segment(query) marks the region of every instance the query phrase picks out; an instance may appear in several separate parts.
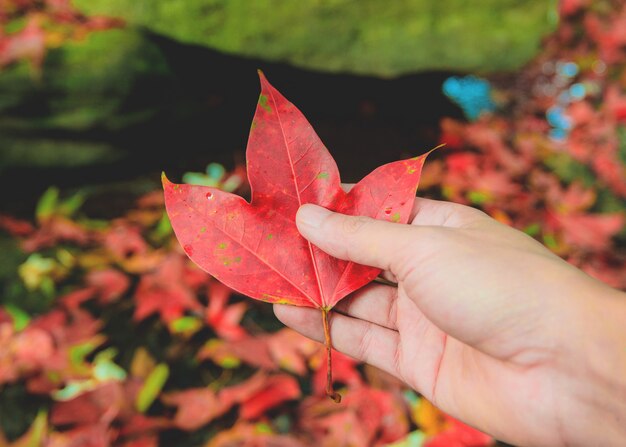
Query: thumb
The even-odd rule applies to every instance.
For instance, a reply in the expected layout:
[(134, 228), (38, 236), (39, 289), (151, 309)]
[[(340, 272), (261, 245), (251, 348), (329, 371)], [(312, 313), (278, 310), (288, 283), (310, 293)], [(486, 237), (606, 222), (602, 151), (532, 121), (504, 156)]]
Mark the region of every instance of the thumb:
[(419, 227), (383, 221), (361, 216), (351, 216), (333, 212), (315, 205), (308, 204), (300, 207), (296, 217), (297, 226), (302, 236), (325, 252), (337, 258), (392, 271), (402, 253), (406, 253), (408, 248), (413, 245), (416, 236), (420, 231)]

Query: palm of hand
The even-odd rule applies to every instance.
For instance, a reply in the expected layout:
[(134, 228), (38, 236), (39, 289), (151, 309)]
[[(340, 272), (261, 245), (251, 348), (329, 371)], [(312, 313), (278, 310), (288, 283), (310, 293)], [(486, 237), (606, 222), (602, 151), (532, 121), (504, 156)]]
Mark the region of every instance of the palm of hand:
[[(454, 204), (418, 199), (411, 225), (402, 226), (361, 219), (325, 223), (318, 231), (325, 235), (321, 248), (338, 257), (355, 260), (358, 256), (352, 250), (370, 250), (368, 257), (386, 259), (379, 266), (387, 267), (386, 277), (398, 283), (398, 288), (373, 283), (337, 304), (331, 321), (331, 333), (335, 349), (387, 371), (403, 380), (445, 411), (510, 442), (525, 444), (561, 444), (565, 442), (559, 430), (562, 404), (557, 402), (558, 390), (569, 379), (560, 356), (568, 328), (551, 324), (565, 307), (561, 301), (568, 298), (567, 283), (581, 284), (581, 274), (526, 235), (496, 222), (477, 210)], [(305, 335), (321, 341), (323, 337), (316, 310), (277, 306), (275, 312), (282, 321)], [(386, 240), (394, 245), (393, 255), (375, 241), (382, 231), (394, 231)], [(326, 238), (324, 225), (331, 228)]]
[[(360, 330), (349, 331), (352, 347), (347, 353), (392, 373), (420, 392), (437, 406), (454, 415), (471, 415), (466, 421), (496, 434), (504, 431), (500, 424), (516, 424), (521, 440), (530, 429), (546, 423), (546, 419), (557, 417), (538, 410), (555, 406), (542, 400), (553, 398), (553, 386), (557, 376), (552, 343), (539, 324), (550, 310), (540, 297), (517, 296), (515, 291), (520, 288), (513, 278), (506, 278), (504, 269), (515, 269), (515, 264), (545, 263), (547, 269), (554, 261), (558, 265), (562, 262), (531, 239), (492, 221), (484, 221), (482, 214), (467, 209), (463, 216), (457, 214), (453, 219), (441, 217), (442, 228), (432, 228), (432, 237), (422, 239), (421, 254), (410, 259), (401, 259), (395, 271), (385, 272), (384, 276), (399, 283), (397, 288), (373, 284), (338, 305), (337, 310), (344, 315), (335, 317), (338, 331), (355, 325), (354, 318), (371, 323)], [(490, 259), (504, 260), (507, 253), (489, 253), (490, 246), (506, 248), (514, 265), (491, 265)], [(423, 220), (418, 217), (412, 223), (417, 226)], [(525, 414), (523, 423), (519, 421), (519, 414)], [(424, 240), (434, 241), (425, 246)], [(442, 244), (454, 245), (449, 249)]]

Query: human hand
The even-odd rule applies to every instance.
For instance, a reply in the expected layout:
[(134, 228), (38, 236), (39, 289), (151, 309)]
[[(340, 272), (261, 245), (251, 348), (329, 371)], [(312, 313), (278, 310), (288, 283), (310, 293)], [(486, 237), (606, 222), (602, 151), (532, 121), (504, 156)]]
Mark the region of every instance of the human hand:
[[(334, 348), (397, 376), (444, 411), (504, 441), (520, 445), (623, 445), (626, 441), (626, 297), (571, 266), (525, 234), (501, 224), (477, 210), (462, 205), (417, 198), (410, 226), (338, 214), (313, 205), (304, 205), (297, 214), (297, 225), (303, 237), (334, 257), (384, 269), (386, 278), (398, 283), (398, 288), (372, 283), (339, 303), (332, 314), (331, 331)], [(324, 336), (318, 309), (276, 305), (273, 310), (281, 321), (307, 336), (323, 342)]]

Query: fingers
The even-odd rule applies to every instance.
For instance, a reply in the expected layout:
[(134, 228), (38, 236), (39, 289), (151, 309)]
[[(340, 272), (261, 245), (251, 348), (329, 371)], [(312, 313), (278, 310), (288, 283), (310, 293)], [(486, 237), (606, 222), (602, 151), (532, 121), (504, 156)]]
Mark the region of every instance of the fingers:
[(361, 319), (389, 329), (396, 330), (398, 288), (373, 283), (359, 290), (342, 300), (335, 306), (335, 310), (345, 315), (355, 318)]
[[(399, 352), (399, 336), (398, 332), (361, 320), (345, 316), (333, 311), (330, 315), (330, 329), (333, 348), (361, 361), (368, 363), (396, 376), (399, 376), (398, 366)], [(280, 321), (306, 336), (320, 342), (324, 341), (321, 310), (317, 309), (284, 305), (274, 305), (274, 313)]]
[(334, 213), (316, 205), (304, 205), (299, 209), (296, 220), (300, 233), (311, 242), (325, 252), (335, 257), (346, 260), (387, 270), (394, 270), (390, 267), (398, 262), (399, 253), (406, 253), (407, 248), (418, 236), (420, 230), (416, 227), (383, 221), (360, 216), (350, 216)]
[(360, 216), (349, 216), (335, 213), (311, 204), (303, 205), (298, 212), (296, 219), (299, 231), (306, 238), (325, 252), (335, 257), (395, 272), (391, 265), (404, 261), (398, 258), (413, 247), (418, 247), (428, 239), (424, 230), (415, 227), (445, 227), (460, 228), (488, 218), (484, 213), (473, 208), (448, 202), (417, 198), (411, 218), (413, 226), (392, 223)]

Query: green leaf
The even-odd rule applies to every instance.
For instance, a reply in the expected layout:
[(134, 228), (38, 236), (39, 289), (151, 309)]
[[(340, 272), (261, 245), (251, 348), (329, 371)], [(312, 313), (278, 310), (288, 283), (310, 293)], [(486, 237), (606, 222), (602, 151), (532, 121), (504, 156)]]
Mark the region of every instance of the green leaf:
[(223, 177), (225, 174), (225, 169), (221, 164), (215, 163), (210, 163), (207, 167), (206, 172), (209, 177), (219, 182)]
[(623, 199), (616, 196), (613, 192), (608, 189), (604, 188), (599, 188), (596, 192), (597, 198), (592, 210), (601, 213), (607, 213), (620, 212), (626, 210), (626, 205)]
[(48, 415), (46, 410), (40, 410), (28, 431), (28, 437), (25, 441), (24, 444), (20, 444), (21, 447), (38, 447), (44, 444), (45, 438), (47, 434), (48, 420)]
[(126, 371), (114, 362), (113, 359), (117, 354), (117, 350), (114, 348), (109, 348), (97, 354), (94, 361), (94, 377), (99, 381), (105, 381), (112, 380), (121, 381), (125, 380), (127, 376)]
[(422, 447), (426, 438), (425, 433), (419, 430), (417, 430), (410, 433), (403, 439), (399, 441), (387, 445), (386, 447)]
[(544, 234), (543, 237), (543, 241), (546, 246), (552, 250), (554, 250), (558, 249), (558, 243), (556, 240), (555, 236), (552, 234)]
[(171, 331), (176, 334), (180, 334), (191, 335), (199, 330), (202, 326), (201, 320), (196, 317), (190, 316), (183, 316), (171, 322), (170, 327)]
[(147, 378), (137, 396), (135, 404), (136, 409), (143, 414), (148, 409), (160, 393), (169, 376), (169, 365), (160, 362), (151, 372)]
[(76, 193), (67, 199), (64, 200), (58, 207), (58, 211), (61, 215), (69, 217), (71, 216), (82, 206), (86, 199), (86, 194), (82, 191)]
[(626, 166), (626, 126), (619, 126), (617, 129), (617, 133), (619, 142), (618, 151), (618, 156), (622, 163)]
[(482, 191), (469, 191), (467, 194), (467, 198), (474, 204), (478, 205), (482, 205), (488, 202), (491, 198), (489, 193)]
[(71, 365), (80, 369), (85, 361), (85, 357), (95, 350), (99, 345), (99, 344), (92, 341), (88, 341), (72, 346), (69, 350), (69, 354)]
[(532, 223), (523, 229), (523, 232), (532, 237), (537, 236), (541, 230), (541, 227), (539, 223)]
[(567, 153), (562, 152), (551, 155), (544, 160), (544, 163), (562, 180), (567, 183), (570, 183), (574, 181), (582, 181), (583, 185), (590, 188), (596, 184), (596, 177), (588, 166), (574, 159)]
[(259, 434), (273, 434), (273, 431), (269, 424), (262, 422), (255, 424), (255, 432)]
[(64, 387), (51, 393), (53, 399), (59, 401), (67, 401), (73, 399), (78, 396), (86, 392), (90, 391), (94, 389), (95, 383), (93, 380), (84, 380), (78, 381), (68, 382), (65, 387)]
[(18, 307), (12, 304), (5, 304), (4, 309), (11, 317), (13, 321), (14, 328), (16, 331), (20, 331), (28, 325), (30, 321), (30, 316), (24, 311)]
[(219, 183), (219, 181), (212, 178), (203, 173), (193, 172), (188, 172), (183, 175), (182, 180), (184, 183), (203, 186), (216, 187)]
[(41, 197), (37, 203), (35, 212), (36, 216), (39, 221), (44, 220), (49, 217), (53, 215), (58, 203), (59, 192), (58, 188), (53, 186), (47, 189)]
[(154, 240), (160, 241), (168, 237), (173, 234), (173, 230), (168, 216), (166, 212), (164, 211), (162, 216), (152, 233), (151, 236)]
[(5, 34), (11, 34), (16, 33), (23, 30), (23, 29), (26, 25), (26, 18), (24, 17), (19, 17), (9, 21), (8, 23), (4, 24), (4, 28), (3, 30)]
[(241, 360), (234, 356), (226, 356), (216, 361), (219, 365), (220, 366), (225, 369), (235, 369), (241, 366)]
[(229, 177), (222, 183), (221, 188), (223, 190), (227, 192), (232, 192), (239, 188), (243, 182), (243, 180), (239, 175), (235, 174)]
[(49, 275), (51, 275), (57, 264), (54, 259), (49, 258), (45, 258), (38, 253), (32, 253), (18, 268), (18, 273), (24, 284), (28, 290), (46, 289), (49, 288), (49, 284), (44, 284), (46, 279), (52, 281)]

